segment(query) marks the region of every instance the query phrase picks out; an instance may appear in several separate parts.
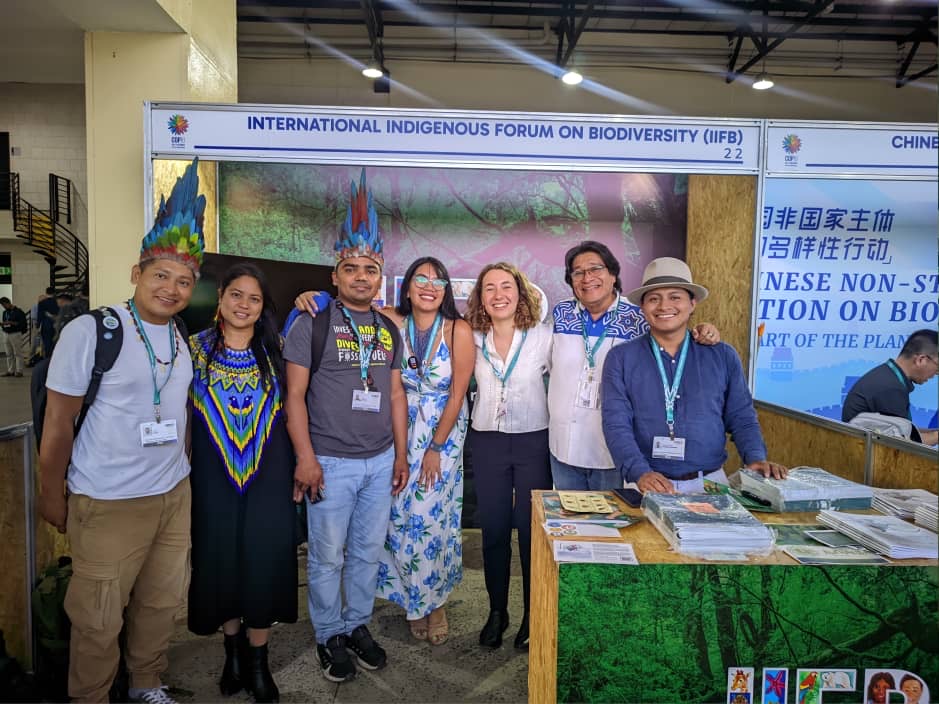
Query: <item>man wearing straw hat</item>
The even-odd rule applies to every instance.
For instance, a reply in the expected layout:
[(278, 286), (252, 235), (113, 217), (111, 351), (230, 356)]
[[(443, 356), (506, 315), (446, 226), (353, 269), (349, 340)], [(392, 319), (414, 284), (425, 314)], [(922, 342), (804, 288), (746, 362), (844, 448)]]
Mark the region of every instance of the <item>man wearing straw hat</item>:
[(724, 342), (710, 347), (692, 345), (688, 323), (697, 303), (707, 298), (708, 290), (693, 282), (689, 266), (681, 260), (666, 257), (653, 260), (644, 270), (643, 285), (627, 294), (628, 301), (640, 307), (650, 328), (649, 333), (609, 351), (602, 378), (602, 416), (604, 436), (614, 462), (626, 481), (635, 483), (641, 491), (672, 493), (703, 491), (703, 478), (724, 483), (728, 482), (722, 466), (727, 459), (725, 434), (730, 432), (745, 466), (779, 479), (787, 474), (783, 466), (767, 461), (766, 449), (740, 362), (735, 350)]

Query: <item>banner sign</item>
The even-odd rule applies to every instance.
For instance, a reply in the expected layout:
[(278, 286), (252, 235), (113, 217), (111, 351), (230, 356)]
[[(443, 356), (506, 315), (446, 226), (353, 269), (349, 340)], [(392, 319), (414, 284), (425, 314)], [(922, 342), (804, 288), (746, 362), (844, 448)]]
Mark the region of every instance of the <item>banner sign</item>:
[[(936, 182), (817, 179), (767, 179), (765, 186), (756, 320), (758, 339), (754, 396), (762, 400), (840, 420), (842, 403), (856, 378), (897, 355), (908, 336), (917, 329), (935, 328), (939, 318), (937, 256)], [(914, 425), (927, 428), (937, 409), (937, 386), (935, 378), (914, 390), (910, 399)]]
[(766, 172), (771, 175), (797, 175), (820, 174), (888, 176), (892, 175), (936, 177), (939, 172), (939, 137), (935, 125), (905, 125), (866, 127), (818, 127), (803, 123), (774, 124), (770, 121), (767, 132)]
[(481, 166), (560, 168), (567, 170), (757, 173), (760, 150), (760, 122), (756, 120), (702, 120), (519, 113), (421, 111), (262, 105), (215, 106), (150, 104), (150, 149), (154, 155), (186, 158), (197, 155), (216, 160), (387, 163), (397, 165), (432, 164), (458, 167)]

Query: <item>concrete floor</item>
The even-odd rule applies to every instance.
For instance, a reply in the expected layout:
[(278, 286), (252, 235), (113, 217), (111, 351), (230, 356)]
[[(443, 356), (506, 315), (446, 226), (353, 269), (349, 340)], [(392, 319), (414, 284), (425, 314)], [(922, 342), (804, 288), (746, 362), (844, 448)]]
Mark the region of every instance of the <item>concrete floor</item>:
[[(513, 575), (510, 596), (511, 623), (502, 647), (493, 651), (478, 646), (478, 635), (488, 615), (488, 602), (482, 572), (480, 531), (472, 529), (464, 531), (464, 580), (452, 594), (447, 606), (451, 638), (438, 648), (412, 638), (400, 607), (378, 599), (370, 631), (388, 653), (388, 665), (382, 671), (370, 672), (360, 669), (355, 680), (338, 685), (323, 678), (315, 652), (315, 639), (307, 617), (305, 585), (299, 588), (300, 620), (295, 624), (279, 624), (273, 628), (270, 644), (270, 665), (283, 702), (382, 702), (434, 703), (441, 702), (527, 702), (528, 655), (511, 646), (521, 617), (521, 575)], [(169, 670), (164, 679), (174, 697), (182, 702), (251, 702), (251, 697), (242, 693), (226, 699), (220, 695), (217, 684), (224, 659), (221, 634), (210, 637), (193, 636), (180, 624), (169, 650)], [(301, 585), (305, 584), (305, 573), (301, 564)]]
[[(0, 428), (31, 421), (31, 414), (29, 396), (29, 387), (32, 368), (25, 368), (23, 377), (0, 377)], [(6, 372), (6, 360), (5, 355), (0, 355), (0, 373)]]

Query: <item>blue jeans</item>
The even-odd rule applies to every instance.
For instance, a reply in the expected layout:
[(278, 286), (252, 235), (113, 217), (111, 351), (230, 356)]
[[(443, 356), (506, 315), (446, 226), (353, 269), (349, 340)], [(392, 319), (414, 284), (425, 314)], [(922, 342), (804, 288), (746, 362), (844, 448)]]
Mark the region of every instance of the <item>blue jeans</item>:
[(316, 504), (307, 503), (308, 541), (308, 608), (317, 643), (322, 644), (336, 634), (348, 634), (371, 619), (376, 592), (378, 567), (391, 510), (394, 451), (393, 446), (378, 455), (364, 459), (356, 459), (319, 456), (325, 482), (324, 499)]
[(614, 468), (608, 469), (595, 469), (578, 467), (564, 463), (551, 454), (550, 462), (553, 481), (556, 489), (563, 491), (585, 490), (598, 491), (623, 488), (623, 480), (619, 471)]

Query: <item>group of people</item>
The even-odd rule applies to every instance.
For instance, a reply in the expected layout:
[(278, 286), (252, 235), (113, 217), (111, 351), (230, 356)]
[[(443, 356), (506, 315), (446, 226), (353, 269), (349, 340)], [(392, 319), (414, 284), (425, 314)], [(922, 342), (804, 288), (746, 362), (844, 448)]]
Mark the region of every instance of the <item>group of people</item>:
[(1, 376), (12, 377), (22, 377), (24, 367), (31, 367), (41, 360), (50, 358), (59, 331), (74, 317), (88, 311), (88, 300), (85, 294), (77, 296), (68, 291), (57, 291), (52, 287), (47, 287), (27, 314), (7, 297), (0, 297), (0, 305), (3, 309), (2, 317), (3, 349), (6, 356), (7, 371)]
[[(177, 315), (189, 303), (202, 259), (204, 202), (193, 163), (161, 206), (132, 272), (133, 296), (122, 305), (102, 310), (104, 328), (124, 331), (121, 352), (90, 405), (84, 396), (95, 368), (96, 321), (84, 315), (63, 330), (49, 369), (47, 411), (40, 452), (42, 516), (70, 537), (75, 571), (64, 603), (72, 622), (69, 692), (75, 700), (104, 701), (117, 669), (122, 627), (132, 698), (162, 704), (172, 701), (161, 682), (174, 616), (188, 599), (189, 628), (196, 634), (224, 633), (223, 695), (247, 689), (257, 701), (277, 701), (279, 693), (266, 661), (270, 625), (298, 619), (293, 501), (306, 503), (308, 604), (323, 675), (336, 683), (385, 666), (388, 656), (368, 630), (376, 595), (402, 606), (412, 637), (440, 646), (450, 633), (444, 604), (462, 578), (461, 524), (464, 445), (472, 451), (490, 614), (479, 635), (480, 645), (498, 648), (509, 625), (508, 600), (512, 529), (517, 530), (524, 591), (524, 610), (514, 644), (526, 650), (529, 632), (531, 491), (542, 489), (606, 489), (634, 480), (642, 491), (694, 491), (723, 472), (725, 433), (730, 431), (746, 464), (772, 476), (785, 476), (785, 468), (768, 461), (739, 359), (711, 324), (689, 329), (690, 314), (707, 293), (680, 259), (658, 258), (645, 269), (642, 286), (623, 297), (619, 263), (605, 245), (587, 240), (568, 251), (563, 265), (574, 296), (554, 307), (553, 324), (540, 322), (541, 294), (515, 266), (498, 262), (481, 270), (464, 318), (457, 313), (447, 268), (434, 257), (421, 257), (406, 270), (397, 307), (380, 311), (371, 307), (384, 273), (383, 243), (365, 177), (353, 189), (332, 275), (337, 297), (301, 295), (297, 303), (316, 315), (298, 315), (281, 343), (265, 275), (251, 265), (236, 265), (220, 279), (214, 325), (187, 340)], [(477, 384), (471, 420), (466, 399), (472, 376)]]

